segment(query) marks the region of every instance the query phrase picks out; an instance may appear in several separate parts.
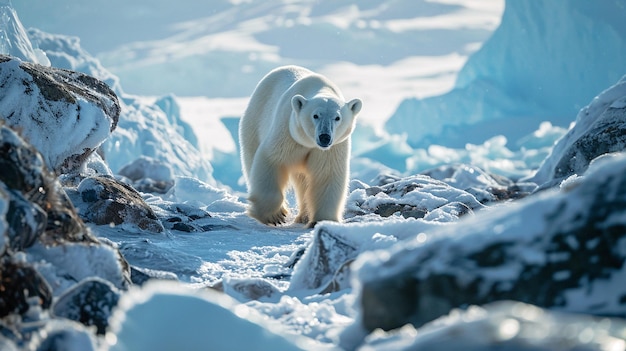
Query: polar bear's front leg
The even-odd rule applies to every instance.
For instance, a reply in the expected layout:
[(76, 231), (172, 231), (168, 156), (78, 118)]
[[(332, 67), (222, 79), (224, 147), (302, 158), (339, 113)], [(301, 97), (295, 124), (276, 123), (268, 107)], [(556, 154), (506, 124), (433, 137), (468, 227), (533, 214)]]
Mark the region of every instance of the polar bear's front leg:
[[(327, 151), (325, 153), (333, 153), (324, 155), (318, 160), (310, 159), (309, 164), (311, 175), (311, 183), (307, 193), (308, 207), (310, 216), (308, 226), (312, 227), (318, 222), (324, 220), (328, 220), (340, 222), (343, 216), (343, 212), (347, 195), (349, 175), (348, 160), (343, 160), (341, 155), (347, 151), (341, 150)], [(337, 148), (341, 147), (339, 144)]]
[(249, 177), (249, 198), (250, 206), (248, 210), (248, 214), (262, 223), (267, 224), (276, 225), (284, 223), (288, 212), (284, 205), (284, 193), (288, 178), (287, 171), (284, 166), (275, 166), (265, 160), (259, 162), (255, 157)]

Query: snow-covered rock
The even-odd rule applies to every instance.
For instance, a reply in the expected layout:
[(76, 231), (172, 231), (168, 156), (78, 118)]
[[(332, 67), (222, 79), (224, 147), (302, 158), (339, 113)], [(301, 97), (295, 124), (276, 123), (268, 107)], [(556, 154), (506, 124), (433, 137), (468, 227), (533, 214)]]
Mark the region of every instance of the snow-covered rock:
[(77, 190), (82, 200), (87, 206), (81, 214), (85, 219), (98, 225), (123, 225), (127, 227), (126, 229), (159, 233), (165, 230), (163, 226), (152, 209), (146, 203), (138, 192), (130, 186), (112, 178), (104, 177), (88, 177), (81, 181), (77, 188)]
[(113, 309), (117, 304), (120, 297), (120, 291), (108, 281), (98, 278), (87, 278), (74, 286), (56, 299), (52, 307), (52, 311), (56, 317), (61, 317), (73, 320), (81, 323), (86, 326), (95, 326), (98, 334), (104, 334), (108, 325), (108, 321), (112, 313)]
[(594, 159), (606, 153), (626, 151), (626, 75), (615, 84), (598, 95), (584, 108), (578, 113), (574, 127), (556, 143), (551, 153), (544, 161), (535, 174), (528, 179), (545, 187), (556, 184), (573, 175), (582, 175)]
[[(352, 181), (351, 190), (346, 207), (346, 224), (340, 224), (324, 222), (316, 227), (311, 240), (302, 257), (297, 258), (290, 286), (290, 290), (311, 290), (330, 292), (349, 287), (350, 275), (349, 267), (354, 259), (365, 251), (386, 248), (401, 240), (414, 236), (417, 230), (427, 230), (458, 221), (462, 217), (474, 214), (475, 211), (485, 208), (482, 202), (489, 203), (523, 197), (528, 194), (536, 185), (517, 185), (508, 179), (491, 175), (477, 167), (465, 165), (450, 165), (429, 170), (423, 174), (401, 178), (390, 175), (380, 175), (372, 187), (357, 181)], [(390, 219), (381, 223), (384, 218)]]
[(109, 167), (116, 174), (121, 168), (139, 158), (150, 157), (168, 165), (175, 176), (192, 176), (206, 182), (214, 184), (211, 164), (203, 158), (197, 147), (197, 139), (190, 125), (183, 121), (180, 116), (180, 110), (175, 98), (171, 95), (159, 98), (153, 104), (123, 92), (118, 78), (100, 64), (100, 62), (83, 49), (78, 38), (69, 36), (51, 34), (35, 29), (29, 29), (27, 33), (32, 42), (36, 43), (49, 57), (53, 67), (61, 68), (84, 73), (107, 83), (119, 97), (121, 110), (118, 124), (115, 131), (102, 145), (101, 149)]
[(116, 126), (120, 111), (120, 106), (116, 95), (107, 85), (96, 79), (81, 73), (38, 65), (0, 54), (0, 79), (3, 83), (0, 93), (0, 116), (8, 125), (21, 130), (22, 135), (41, 152), (46, 163), (58, 173), (77, 173), (85, 160), (106, 139)]
[(505, 301), (480, 307), (471, 306), (463, 310), (456, 310), (417, 330), (410, 325), (392, 333), (378, 331), (367, 337), (365, 343), (357, 349), (361, 351), (381, 351), (392, 350), (399, 351), (424, 350), (495, 351), (500, 350), (519, 351), (570, 350), (600, 351), (605, 350), (623, 350), (626, 346), (624, 339), (626, 324), (622, 319), (597, 318), (581, 315), (555, 312), (519, 302)]
[(359, 256), (353, 265), (355, 269), (360, 311), (357, 323), (369, 331), (379, 328), (394, 329), (408, 323), (418, 326), (435, 319), (455, 308), (472, 304), (480, 305), (499, 300), (507, 299), (526, 302), (552, 309), (601, 315), (626, 316), (626, 286), (622, 283), (626, 277), (626, 218), (619, 214), (626, 210), (626, 182), (623, 175), (626, 171), (626, 153), (592, 166), (582, 179), (560, 192), (555, 190), (543, 192), (516, 202), (482, 211), (475, 216), (435, 230), (414, 230), (420, 235), (384, 251), (367, 252)]
[(513, 141), (531, 132), (545, 119), (557, 125), (568, 126), (572, 116), (600, 91), (611, 85), (625, 73), (622, 57), (626, 57), (626, 22), (622, 20), (626, 15), (626, 9), (617, 1), (590, 3), (584, 0), (562, 1), (507, 0), (504, 13), (500, 25), (478, 51), (471, 56), (459, 73), (454, 89), (444, 95), (420, 99), (411, 98), (402, 102), (385, 126), (390, 133), (406, 135), (409, 145), (424, 147), (434, 143), (461, 148), (466, 143), (480, 143), (496, 133), (503, 134)]
[[(45, 164), (43, 158), (34, 147), (28, 144), (6, 125), (0, 125), (0, 223), (3, 239), (3, 247), (0, 253), (0, 314), (14, 331), (11, 340), (19, 344), (29, 340), (57, 345), (57, 341), (47, 339), (52, 333), (34, 337), (35, 332), (46, 330), (53, 322), (45, 318), (55, 296), (60, 296), (77, 283), (85, 279), (96, 277), (106, 281), (117, 289), (126, 289), (130, 281), (127, 263), (111, 242), (97, 239), (82, 221), (58, 180)], [(32, 322), (36, 324), (35, 328), (21, 322)], [(91, 337), (82, 330), (82, 337)]]
[[(361, 183), (360, 188), (353, 190), (348, 197), (346, 217), (350, 218), (356, 216), (370, 214), (375, 214), (381, 217), (387, 217), (397, 214), (404, 217), (423, 218), (442, 221), (450, 221), (458, 219), (462, 214), (469, 213), (484, 206), (474, 196), (467, 192), (425, 175), (417, 175), (403, 178), (389, 177), (377, 182), (380, 183), (371, 187)], [(457, 206), (443, 206), (457, 203)]]

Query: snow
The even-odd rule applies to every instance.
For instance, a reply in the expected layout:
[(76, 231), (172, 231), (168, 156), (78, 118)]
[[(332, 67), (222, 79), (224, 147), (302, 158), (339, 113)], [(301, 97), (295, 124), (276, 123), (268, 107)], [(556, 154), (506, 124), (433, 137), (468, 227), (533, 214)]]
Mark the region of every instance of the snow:
[[(579, 113), (574, 131), (585, 129), (584, 111), (625, 106), (623, 82), (613, 85), (623, 75), (624, 27), (620, 10), (608, 2), (590, 9), (584, 2), (508, 1), (501, 28), (502, 1), (461, 0), (364, 2), (218, 1), (208, 5), (190, 1), (107, 1), (86, 8), (73, 0), (60, 0), (51, 6), (47, 0), (16, 1), (13, 5), (26, 25), (39, 29), (24, 30), (7, 0), (0, 0), (0, 28), (13, 28), (0, 35), (0, 51), (34, 62), (46, 63), (39, 47), (53, 66), (86, 72), (108, 83), (121, 99), (122, 112), (117, 128), (102, 146), (104, 160), (94, 155), (88, 162), (85, 173), (117, 175), (124, 169), (154, 180), (174, 182), (165, 194), (141, 194), (158, 215), (174, 217), (202, 230), (187, 232), (170, 229), (163, 235), (127, 231), (124, 227), (89, 225), (94, 234), (118, 248), (131, 265), (151, 276), (179, 281), (147, 284), (124, 293), (104, 340), (95, 341), (78, 326), (66, 324), (58, 328), (75, 332), (62, 348), (88, 350), (103, 341), (102, 350), (166, 349), (170, 345), (183, 349), (331, 349), (364, 341), (363, 350), (405, 349), (429, 344), (434, 336), (461, 335), (472, 340), (486, 334), (505, 339), (514, 336), (517, 318), (476, 307), (418, 330), (408, 326), (393, 334), (362, 335), (354, 323), (359, 315), (357, 284), (394, 272), (381, 265), (403, 249), (449, 244), (451, 253), (423, 271), (443, 269), (456, 244), (467, 249), (483, 245), (479, 232), (524, 239), (518, 253), (527, 263), (546, 260), (535, 244), (541, 240), (541, 215), (531, 202), (487, 207), (467, 188), (494, 186), (486, 171), (516, 179), (531, 177), (552, 150), (555, 142), (565, 134), (578, 109), (607, 87), (612, 86)], [(360, 97), (365, 104), (353, 141), (352, 180), (347, 223), (320, 223), (313, 231), (297, 225), (265, 227), (247, 216), (238, 152), (237, 122), (257, 81), (271, 69), (284, 63), (304, 64), (334, 79), (347, 98)], [(94, 271), (120, 288), (119, 261), (113, 250), (72, 244), (62, 248), (34, 246), (25, 259), (36, 262), (57, 296)], [(366, 188), (382, 175), (405, 176), (425, 190), (407, 195), (368, 194)], [(356, 258), (346, 276), (334, 276), (335, 269), (320, 273), (314, 269), (319, 260), (310, 243), (321, 237), (351, 249), (328, 251), (332, 268)], [(364, 209), (373, 210), (388, 200), (429, 210), (424, 219), (354, 215)], [(477, 211), (463, 223), (473, 223), (474, 233), (452, 241), (458, 218), (450, 202), (456, 200)], [(513, 263), (504, 269), (488, 271), (492, 280), (515, 275), (521, 268)], [(568, 298), (583, 309), (598, 302), (585, 296), (574, 290)], [(579, 174), (561, 184), (564, 193), (586, 179)], [(537, 195), (545, 208), (555, 205), (552, 191)], [(546, 24), (546, 31), (518, 36), (519, 28), (541, 28), (538, 23)], [(49, 150), (63, 151), (75, 140), (69, 136), (65, 144), (43, 145)], [(437, 169), (437, 165), (464, 164), (451, 175)], [(610, 283), (596, 283), (590, 290), (618, 289)], [(522, 91), (532, 79), (539, 80), (533, 91)], [(34, 130), (33, 142), (45, 140), (44, 133)], [(338, 290), (320, 293), (331, 282), (338, 284)], [(291, 270), (294, 254), (308, 248)], [(548, 175), (541, 169), (533, 180), (539, 183)], [(416, 174), (428, 170), (439, 180)], [(625, 280), (623, 268), (612, 284)], [(0, 213), (8, 206), (0, 197)], [(307, 46), (296, 51), (304, 37)], [(215, 293), (220, 283), (225, 294)], [(482, 224), (494, 219), (497, 225)]]
[[(311, 347), (312, 342), (293, 336), (282, 336), (272, 329), (276, 328), (256, 311), (243, 305), (238, 304), (228, 296), (209, 290), (201, 291), (188, 289), (178, 284), (163, 282), (147, 286), (140, 290), (132, 290), (123, 296), (111, 320), (111, 331), (106, 338), (110, 351), (138, 350), (166, 350), (173, 349), (196, 350), (216, 349), (227, 350), (251, 350), (260, 347), (275, 350), (303, 350), (305, 346)], [(232, 337), (234, 332), (240, 337)]]

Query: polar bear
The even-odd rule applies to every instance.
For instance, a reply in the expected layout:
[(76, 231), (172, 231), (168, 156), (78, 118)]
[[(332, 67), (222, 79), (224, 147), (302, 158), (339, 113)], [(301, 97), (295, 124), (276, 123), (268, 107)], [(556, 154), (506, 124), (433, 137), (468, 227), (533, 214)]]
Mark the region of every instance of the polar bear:
[(261, 80), (255, 89), (239, 125), (239, 132), (242, 168), (247, 185), (249, 205), (248, 214), (265, 224), (277, 225), (285, 223), (288, 212), (285, 203), (285, 194), (289, 181), (294, 188), (299, 212), (294, 221), (312, 227), (320, 220), (341, 221), (348, 187), (351, 137), (362, 102), (357, 98), (346, 103), (340, 89), (326, 77), (299, 66), (285, 66), (274, 69)]

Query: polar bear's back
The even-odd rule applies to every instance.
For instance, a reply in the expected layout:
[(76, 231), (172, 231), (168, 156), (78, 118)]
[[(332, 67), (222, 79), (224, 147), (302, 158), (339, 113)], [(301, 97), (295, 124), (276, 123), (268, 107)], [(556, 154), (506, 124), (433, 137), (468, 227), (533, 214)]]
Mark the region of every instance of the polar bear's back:
[[(313, 71), (297, 66), (285, 66), (276, 69), (268, 73), (257, 85), (251, 97), (247, 108), (240, 121), (239, 134), (242, 151), (242, 158), (244, 165), (244, 175), (249, 172), (254, 156), (260, 144), (261, 140), (265, 139), (275, 123), (276, 116), (285, 116), (288, 111), (277, 111), (280, 109), (290, 109), (290, 97), (285, 95), (295, 83), (308, 76), (314, 75)], [(283, 101), (288, 98), (288, 101)]]

